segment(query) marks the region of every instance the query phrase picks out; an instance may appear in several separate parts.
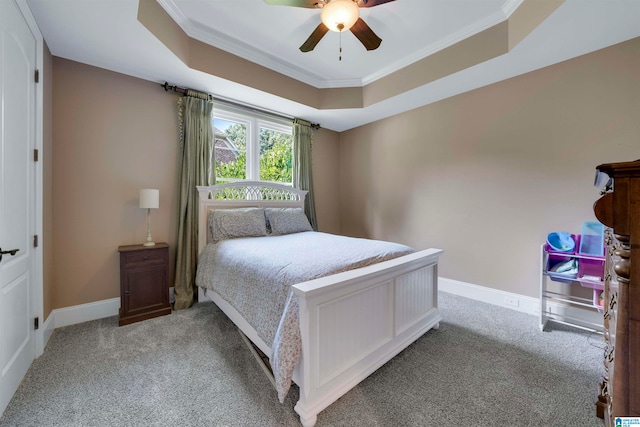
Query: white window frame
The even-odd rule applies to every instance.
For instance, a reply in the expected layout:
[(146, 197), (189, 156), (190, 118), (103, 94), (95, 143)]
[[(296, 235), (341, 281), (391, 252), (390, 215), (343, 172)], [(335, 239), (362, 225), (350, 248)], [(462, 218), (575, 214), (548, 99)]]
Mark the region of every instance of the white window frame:
[[(260, 129), (263, 128), (292, 135), (293, 125), (291, 121), (286, 119), (256, 112), (252, 110), (245, 110), (239, 107), (234, 107), (223, 104), (221, 105), (214, 103), (213, 118), (234, 122), (245, 125), (246, 129), (246, 153), (247, 161), (246, 180), (256, 181), (260, 181)], [(232, 179), (222, 178), (226, 181), (233, 182), (244, 181), (240, 179)], [(292, 182), (286, 183), (279, 184), (292, 185)]]

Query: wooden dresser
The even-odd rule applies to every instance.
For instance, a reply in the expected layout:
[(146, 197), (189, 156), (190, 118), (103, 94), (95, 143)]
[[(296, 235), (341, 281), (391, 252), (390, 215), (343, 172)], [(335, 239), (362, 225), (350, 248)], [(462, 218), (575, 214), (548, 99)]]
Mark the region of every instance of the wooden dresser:
[(604, 363), (605, 369), (598, 402), (598, 415), (603, 417), (606, 426), (615, 426), (614, 417), (640, 417), (640, 161), (622, 163), (604, 164), (597, 167), (598, 171), (607, 175), (612, 181), (612, 185), (594, 205), (594, 211), (598, 220), (613, 230), (612, 235), (607, 237), (607, 265), (608, 273), (605, 278), (605, 337), (607, 344)]
[(118, 247), (120, 258), (120, 269), (121, 303), (119, 321), (120, 326), (155, 317), (170, 314), (171, 310), (169, 299), (168, 271), (169, 256), (168, 252), (169, 246), (165, 243), (158, 243), (154, 246), (132, 245)]

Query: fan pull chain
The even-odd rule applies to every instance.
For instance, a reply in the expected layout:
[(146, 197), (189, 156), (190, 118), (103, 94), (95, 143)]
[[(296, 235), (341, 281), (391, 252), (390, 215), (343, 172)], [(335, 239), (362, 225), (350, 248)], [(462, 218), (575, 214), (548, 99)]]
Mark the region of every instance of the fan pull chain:
[(342, 31), (340, 31), (339, 34), (339, 61), (343, 60), (342, 59)]

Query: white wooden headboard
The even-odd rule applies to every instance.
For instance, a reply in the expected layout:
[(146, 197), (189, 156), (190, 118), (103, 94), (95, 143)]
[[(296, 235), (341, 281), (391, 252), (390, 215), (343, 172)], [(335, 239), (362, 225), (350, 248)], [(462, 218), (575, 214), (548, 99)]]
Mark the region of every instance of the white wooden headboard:
[(307, 191), (298, 189), (282, 184), (258, 181), (242, 181), (231, 183), (197, 187), (199, 194), (199, 219), (198, 254), (202, 251), (207, 244), (208, 230), (208, 214), (211, 209), (230, 209), (248, 207), (295, 207), (304, 208), (304, 202)]

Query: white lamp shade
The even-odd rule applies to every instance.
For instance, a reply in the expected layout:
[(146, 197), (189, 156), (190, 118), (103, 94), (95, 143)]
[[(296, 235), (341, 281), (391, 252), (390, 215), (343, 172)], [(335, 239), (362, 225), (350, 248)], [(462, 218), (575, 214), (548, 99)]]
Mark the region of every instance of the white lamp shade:
[(159, 189), (141, 189), (139, 199), (139, 208), (159, 208)]
[(349, 30), (355, 23), (358, 19), (359, 15), (359, 6), (352, 0), (332, 0), (324, 6), (321, 13), (321, 20), (331, 31), (339, 32)]

